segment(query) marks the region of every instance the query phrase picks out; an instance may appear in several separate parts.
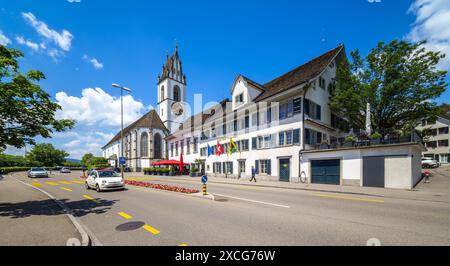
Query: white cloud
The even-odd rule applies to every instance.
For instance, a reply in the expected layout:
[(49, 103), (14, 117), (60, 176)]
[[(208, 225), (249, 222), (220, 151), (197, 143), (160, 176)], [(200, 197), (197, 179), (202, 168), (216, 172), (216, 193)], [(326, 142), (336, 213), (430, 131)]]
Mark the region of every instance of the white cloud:
[(83, 59), (89, 62), (93, 65), (96, 70), (98, 70), (103, 69), (104, 65), (101, 63), (95, 58), (89, 58), (86, 54), (85, 56), (84, 54)]
[(73, 35), (68, 31), (64, 30), (60, 33), (52, 29), (50, 29), (46, 23), (37, 19), (31, 12), (26, 12), (28, 13), (23, 12), (22, 17), (36, 30), (38, 34), (45, 38), (45, 39), (54, 43), (61, 49), (65, 51), (69, 51), (71, 47), (71, 43), (73, 39)]
[(23, 36), (17, 36), (16, 39), (17, 43), (24, 45), (35, 51), (38, 51), (42, 46), (34, 42), (27, 40), (25, 40)]
[(0, 29), (0, 45), (6, 46), (11, 43), (11, 40), (3, 34), (3, 33)]
[(67, 0), (67, 2), (72, 3), (81, 3), (81, 0)]
[(68, 148), (70, 149), (78, 147), (81, 143), (81, 142), (82, 141), (77, 139), (63, 145), (64, 148)]
[[(82, 97), (76, 97), (67, 95), (65, 92), (60, 92), (56, 94), (57, 103), (62, 106), (62, 111), (59, 111), (57, 115), (59, 119), (73, 119), (82, 124), (90, 126), (96, 126), (100, 129), (102, 126), (113, 127), (118, 127), (121, 123), (121, 101), (119, 96), (119, 98), (111, 96), (100, 88), (87, 88), (82, 91)], [(136, 101), (132, 96), (128, 95), (123, 97), (124, 105), (124, 124), (130, 124), (140, 117), (147, 111), (142, 102)]]
[(449, 70), (450, 66), (450, 1), (446, 0), (416, 0), (410, 7), (409, 12), (416, 15), (416, 20), (412, 27), (411, 31), (408, 35), (408, 39), (415, 42), (423, 41), (427, 41), (426, 48), (435, 51), (440, 51), (446, 54), (446, 58), (441, 61), (440, 67)]

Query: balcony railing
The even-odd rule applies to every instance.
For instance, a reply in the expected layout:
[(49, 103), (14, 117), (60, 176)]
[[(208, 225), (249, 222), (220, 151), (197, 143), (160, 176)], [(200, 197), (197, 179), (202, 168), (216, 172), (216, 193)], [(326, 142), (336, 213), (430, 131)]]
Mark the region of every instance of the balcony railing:
[(351, 142), (343, 142), (337, 141), (330, 144), (323, 144), (309, 145), (310, 150), (328, 150), (348, 148), (354, 148), (375, 146), (379, 146), (396, 144), (409, 143), (422, 143), (422, 139), (420, 135), (416, 132), (408, 135), (402, 136), (390, 136), (383, 139), (379, 139), (375, 140), (362, 137), (359, 137), (357, 141)]

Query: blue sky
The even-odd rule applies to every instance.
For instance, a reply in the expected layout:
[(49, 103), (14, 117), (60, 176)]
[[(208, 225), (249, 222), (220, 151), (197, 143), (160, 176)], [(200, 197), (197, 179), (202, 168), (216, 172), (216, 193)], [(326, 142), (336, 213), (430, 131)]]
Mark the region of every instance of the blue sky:
[[(346, 45), (347, 52), (359, 48), (364, 55), (379, 41), (390, 41), (394, 39), (429, 39), (437, 43), (432, 48), (450, 51), (448, 43), (436, 41), (436, 34), (427, 28), (431, 19), (444, 23), (433, 15), (450, 8), (446, 0), (384, 0), (380, 2), (376, 0), (260, 1), (255, 0), (237, 1), (208, 1), (204, 0), (180, 1), (164, 1), (132, 0), (128, 1), (84, 0), (24, 0), (18, 1), (0, 0), (0, 42), (22, 50), (27, 56), (20, 62), (24, 69), (38, 69), (44, 72), (48, 78), (40, 84), (65, 107), (61, 117), (72, 116), (80, 121), (71, 133), (57, 134), (54, 139), (45, 141), (70, 151), (72, 157), (80, 157), (85, 151), (99, 154), (100, 148), (118, 129), (117, 105), (119, 93), (109, 85), (113, 82), (121, 83), (132, 89), (134, 93), (126, 98), (129, 108), (125, 121), (130, 122), (156, 104), (156, 80), (168, 51), (173, 53), (175, 42), (179, 42), (181, 58), (188, 82), (188, 101), (192, 102), (194, 93), (203, 93), (203, 102), (216, 101), (229, 97), (230, 88), (236, 75), (243, 74), (261, 83), (266, 82), (342, 43)], [(439, 99), (440, 103), (449, 102), (450, 96), (449, 91)], [(9, 148), (10, 153), (24, 153)], [(450, 62), (444, 62), (443, 67), (448, 69)], [(96, 119), (94, 114), (101, 114)]]

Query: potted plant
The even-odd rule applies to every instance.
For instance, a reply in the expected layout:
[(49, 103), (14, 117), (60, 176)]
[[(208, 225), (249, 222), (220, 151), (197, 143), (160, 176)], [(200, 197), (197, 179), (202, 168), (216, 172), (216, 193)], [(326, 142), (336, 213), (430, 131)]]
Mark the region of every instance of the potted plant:
[(173, 167), (172, 166), (169, 170), (169, 176), (175, 176), (176, 174), (176, 169)]
[(382, 135), (379, 133), (377, 132), (371, 135), (371, 139), (370, 141), (371, 145), (380, 145), (381, 143)]
[(144, 168), (143, 171), (144, 171), (144, 175), (150, 175), (150, 173), (151, 169), (149, 168)]
[(322, 143), (321, 141), (319, 149), (323, 150), (328, 149), (329, 149), (329, 144), (327, 140), (322, 140)]
[(356, 141), (355, 137), (351, 136), (349, 136), (345, 138), (345, 142), (343, 146), (344, 147), (350, 148), (355, 146), (354, 145), (354, 144)]
[(190, 177), (197, 177), (199, 170), (199, 169), (194, 167), (194, 169), (193, 167), (190, 173)]

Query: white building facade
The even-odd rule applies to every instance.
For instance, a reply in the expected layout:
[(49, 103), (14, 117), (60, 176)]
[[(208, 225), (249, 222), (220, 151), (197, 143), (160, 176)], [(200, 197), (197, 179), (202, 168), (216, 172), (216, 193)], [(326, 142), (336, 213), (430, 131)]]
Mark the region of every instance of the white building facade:
[[(253, 166), (258, 174), (258, 178), (263, 180), (290, 181), (297, 180), (300, 176), (300, 151), (324, 142), (330, 143), (339, 139), (342, 135), (335, 126), (335, 122), (328, 105), (330, 95), (329, 86), (336, 74), (337, 63), (345, 57), (344, 46), (340, 46), (263, 85), (257, 83), (241, 75), (236, 78), (231, 90), (231, 101), (227, 99), (207, 110), (190, 118), (176, 131), (167, 138), (167, 152), (170, 159), (179, 160), (182, 152), (185, 163), (196, 164), (205, 172), (211, 175), (238, 178), (250, 177)], [(223, 146), (225, 153), (219, 156), (217, 151), (218, 144)], [(232, 140), (236, 145), (236, 151), (229, 152)], [(208, 146), (210, 151), (208, 155)]]
[(424, 157), (432, 158), (439, 162), (443, 164), (449, 164), (450, 162), (450, 115), (446, 114), (438, 118), (435, 123), (430, 123), (424, 120), (421, 125), (417, 128), (419, 131), (428, 130), (431, 135), (425, 139), (425, 145), (427, 149), (423, 154)]

